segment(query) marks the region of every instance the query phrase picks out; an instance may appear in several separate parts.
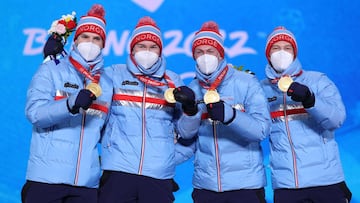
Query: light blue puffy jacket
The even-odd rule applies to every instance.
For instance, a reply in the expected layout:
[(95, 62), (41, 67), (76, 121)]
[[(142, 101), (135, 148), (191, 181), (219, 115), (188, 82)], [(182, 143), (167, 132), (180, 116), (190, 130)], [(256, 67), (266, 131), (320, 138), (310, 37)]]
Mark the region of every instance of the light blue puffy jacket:
[[(193, 188), (204, 189), (219, 192), (242, 189), (255, 189), (264, 187), (266, 184), (265, 171), (263, 163), (263, 153), (260, 143), (269, 134), (270, 118), (269, 111), (263, 91), (258, 80), (254, 75), (240, 71), (238, 71), (233, 68), (229, 67), (225, 77), (216, 90), (220, 95), (220, 99), (224, 101), (225, 105), (225, 117), (228, 121), (227, 114), (231, 115), (233, 108), (237, 111), (234, 120), (230, 123), (226, 125), (218, 121), (214, 122), (207, 118), (207, 111), (206, 106), (203, 102), (203, 97), (207, 90), (199, 84), (199, 76), (188, 85), (195, 93), (198, 102), (199, 112), (193, 116), (182, 116), (179, 120), (178, 124), (180, 136), (184, 138), (189, 138), (193, 136), (198, 136), (195, 146), (194, 171), (193, 178)], [(189, 150), (184, 147), (177, 147), (177, 158), (179, 163), (189, 157)], [(216, 77), (225, 68), (226, 64), (225, 59), (223, 63), (215, 75)]]
[[(101, 169), (100, 171), (99, 155), (97, 146), (100, 140), (100, 132), (105, 122), (111, 101), (112, 91), (110, 78), (103, 74), (101, 74), (99, 83), (102, 88), (102, 95), (96, 99), (92, 105), (86, 112), (82, 111), (74, 115), (69, 112), (67, 105), (67, 100), (70, 106), (73, 106), (78, 92), (86, 86), (91, 81), (87, 79), (84, 85), (84, 76), (79, 73), (70, 63), (67, 57), (59, 60), (60, 63), (56, 65), (54, 61), (49, 61), (41, 65), (34, 76), (28, 89), (25, 113), (28, 119), (33, 125), (29, 159), (28, 164), (26, 178), (28, 180), (46, 183), (61, 184), (66, 184), (94, 188), (98, 187)], [(103, 71), (103, 63), (101, 59), (100, 62), (93, 68), (91, 72)], [(75, 53), (73, 57), (83, 62)]]
[[(104, 132), (104, 136), (102, 140), (102, 169), (106, 170), (119, 171), (134, 174), (142, 175), (158, 179), (169, 179), (174, 177), (175, 171), (175, 148), (174, 139), (176, 135), (176, 122), (181, 112), (179, 106), (165, 102), (164, 93), (169, 87), (168, 84), (172, 83), (177, 87), (183, 85), (183, 83), (179, 76), (173, 72), (165, 69), (165, 60), (162, 58), (156, 71), (151, 78), (154, 83), (159, 82), (159, 86), (153, 86), (142, 82), (134, 75), (142, 75), (139, 70), (129, 58), (128, 65), (122, 64), (112, 66), (113, 86), (114, 95), (109, 120)], [(164, 80), (164, 75), (168, 76), (169, 80)]]
[(270, 108), (272, 117), (272, 124), (270, 138), (272, 181), (272, 185), (274, 189), (281, 188), (302, 188), (334, 184), (345, 180), (340, 160), (338, 148), (337, 144), (335, 140), (334, 131), (341, 126), (345, 118), (345, 109), (340, 95), (338, 90), (332, 81), (323, 73), (302, 70), (300, 63), (297, 58), (283, 74), (292, 76), (293, 80), (304, 85), (308, 86), (315, 96), (315, 106), (305, 110), (300, 102), (292, 102), (291, 98), (277, 88), (277, 80), (281, 75), (275, 72), (271, 66), (267, 64), (266, 71), (267, 79), (262, 81), (262, 85), (266, 94)]

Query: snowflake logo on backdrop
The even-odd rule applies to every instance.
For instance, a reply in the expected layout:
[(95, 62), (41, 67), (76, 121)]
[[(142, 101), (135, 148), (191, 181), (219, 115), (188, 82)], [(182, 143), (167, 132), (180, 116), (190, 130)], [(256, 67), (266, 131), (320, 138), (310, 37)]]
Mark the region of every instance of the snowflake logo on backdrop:
[(154, 12), (161, 6), (164, 1), (165, 0), (132, 0), (132, 2), (133, 2), (146, 10), (150, 12)]

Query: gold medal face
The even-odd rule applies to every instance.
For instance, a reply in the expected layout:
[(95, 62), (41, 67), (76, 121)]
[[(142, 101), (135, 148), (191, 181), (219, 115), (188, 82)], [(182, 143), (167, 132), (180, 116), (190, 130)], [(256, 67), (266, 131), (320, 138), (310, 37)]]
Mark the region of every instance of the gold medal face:
[(287, 92), (288, 88), (289, 88), (293, 81), (291, 77), (287, 76), (283, 76), (285, 77), (281, 77), (278, 82), (278, 88), (283, 92)]
[(205, 104), (213, 103), (221, 101), (220, 100), (220, 96), (217, 92), (216, 90), (208, 90), (205, 94), (203, 98)]
[(96, 83), (91, 83), (87, 85), (86, 88), (87, 89), (91, 91), (96, 97), (98, 97), (102, 94), (102, 90), (100, 86), (101, 85), (99, 85)]
[(165, 91), (164, 96), (165, 100), (169, 103), (176, 103), (176, 101), (174, 97), (173, 90), (174, 92), (174, 88), (169, 88)]

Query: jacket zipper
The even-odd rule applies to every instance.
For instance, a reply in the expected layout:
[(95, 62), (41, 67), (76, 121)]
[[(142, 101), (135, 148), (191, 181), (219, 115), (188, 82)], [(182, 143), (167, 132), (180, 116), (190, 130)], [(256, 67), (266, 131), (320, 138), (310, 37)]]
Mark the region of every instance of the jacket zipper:
[(145, 126), (146, 128), (145, 124), (146, 110), (145, 112), (146, 106), (146, 98), (147, 86), (145, 82), (144, 84), (144, 88), (142, 102), (142, 136), (141, 153), (139, 166), (138, 173), (140, 176), (142, 173), (143, 163), (144, 159), (145, 143), (145, 131), (146, 133)]
[(216, 126), (215, 121), (212, 122), (212, 123), (214, 139), (215, 151), (216, 165), (217, 173), (218, 187), (218, 191), (221, 192), (222, 192), (221, 180), (220, 171), (220, 162), (219, 151), (217, 135)]
[(299, 187), (298, 178), (297, 164), (296, 159), (296, 154), (295, 150), (291, 136), (290, 131), (288, 118), (287, 113), (287, 109), (286, 96), (285, 94), (287, 93), (283, 93), (283, 97), (284, 111), (285, 121), (287, 136), (290, 146), (292, 155), (293, 167), (294, 174), (295, 188), (297, 188)]
[[(77, 158), (76, 171), (74, 183), (74, 185), (77, 185), (78, 183), (80, 167), (82, 151), (82, 146), (84, 134), (85, 122), (86, 116), (86, 112), (84, 111), (83, 110), (82, 115), (81, 130), (80, 135), (79, 146)], [(84, 82), (84, 88), (86, 84), (86, 83), (85, 79)]]

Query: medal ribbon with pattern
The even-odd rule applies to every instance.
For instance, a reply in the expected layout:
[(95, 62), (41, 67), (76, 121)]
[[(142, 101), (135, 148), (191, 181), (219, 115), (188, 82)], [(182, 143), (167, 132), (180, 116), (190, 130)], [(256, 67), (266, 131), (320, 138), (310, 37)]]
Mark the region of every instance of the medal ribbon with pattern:
[(279, 89), (283, 92), (287, 92), (288, 90), (288, 89), (293, 82), (293, 78), (300, 76), (303, 72), (301, 69), (297, 74), (291, 75), (283, 75), (279, 78), (271, 79), (270, 80), (272, 84), (276, 84), (277, 83)]
[[(285, 76), (293, 78), (300, 76), (303, 72), (301, 69), (298, 73), (291, 75), (285, 75)], [(270, 79), (270, 81), (272, 84), (276, 84), (281, 78), (281, 77), (285, 77), (283, 76), (282, 76), (278, 78)]]
[(210, 87), (204, 84), (203, 82), (199, 81), (200, 85), (206, 89), (208, 90), (205, 94), (203, 98), (205, 104), (214, 103), (219, 102), (220, 100), (220, 96), (217, 92), (216, 88), (218, 87), (226, 75), (226, 74), (228, 70), (228, 66), (226, 66), (217, 77), (214, 82), (210, 85)]
[(165, 100), (169, 103), (175, 103), (176, 101), (173, 94), (173, 90), (175, 89), (175, 85), (168, 75), (164, 74), (164, 79), (166, 80), (166, 84), (162, 82), (154, 80), (146, 76), (140, 75), (135, 75), (139, 80), (146, 84), (153, 86), (163, 86), (167, 85), (169, 88), (165, 91), (164, 96)]
[(158, 81), (155, 80), (143, 75), (135, 75), (140, 81), (149, 85), (154, 86), (166, 86), (166, 85), (170, 88), (175, 88), (175, 85), (174, 84), (168, 75), (164, 74), (164, 78), (166, 81), (166, 83), (165, 83)]
[(98, 70), (92, 77), (91, 73), (78, 62), (74, 59), (71, 57), (69, 57), (69, 59), (71, 63), (76, 69), (79, 72), (87, 78), (92, 81), (89, 85), (86, 86), (86, 89), (90, 90), (96, 97), (100, 96), (102, 92), (100, 85), (98, 85), (100, 78), (100, 73)]

